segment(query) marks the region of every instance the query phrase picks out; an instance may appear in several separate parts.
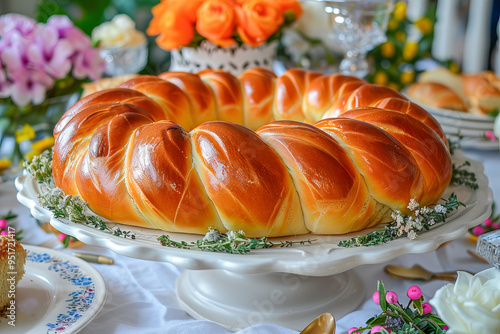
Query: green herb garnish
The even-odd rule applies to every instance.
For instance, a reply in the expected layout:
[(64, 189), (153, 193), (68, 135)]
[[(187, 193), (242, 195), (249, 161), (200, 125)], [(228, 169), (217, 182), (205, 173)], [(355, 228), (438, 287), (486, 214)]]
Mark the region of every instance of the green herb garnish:
[(478, 189), (477, 179), (474, 173), (467, 170), (466, 171), (466, 167), (472, 166), (469, 161), (465, 161), (464, 163), (458, 166), (453, 163), (453, 170), (451, 179), (450, 184), (455, 185), (464, 185), (474, 190)]
[(251, 250), (256, 249), (270, 248), (275, 246), (284, 247), (290, 247), (296, 244), (301, 245), (311, 244), (315, 240), (289, 241), (280, 241), (280, 243), (274, 243), (270, 241), (266, 237), (260, 238), (246, 238), (243, 231), (230, 231), (226, 233), (220, 233), (215, 227), (210, 227), (209, 230), (203, 238), (194, 242), (176, 241), (172, 240), (168, 235), (163, 235), (157, 238), (163, 246), (185, 249), (189, 249), (205, 251), (230, 253), (237, 254), (242, 254), (249, 253)]
[(30, 163), (25, 162), (25, 168), (36, 180), (41, 185), (40, 190), (42, 193), (37, 196), (40, 205), (53, 213), (55, 218), (63, 218), (71, 220), (73, 222), (93, 227), (97, 229), (111, 233), (116, 236), (127, 238), (135, 239), (135, 234), (129, 231), (124, 231), (117, 227), (113, 228), (108, 227), (104, 221), (99, 217), (91, 213), (88, 208), (88, 204), (82, 200), (79, 196), (67, 195), (61, 189), (54, 186), (52, 171), (52, 151), (46, 151), (42, 154), (34, 157)]
[(414, 213), (411, 215), (404, 215), (397, 211), (392, 213), (391, 218), (394, 219), (382, 229), (374, 231), (362, 236), (357, 236), (349, 239), (343, 240), (337, 244), (341, 247), (355, 247), (379, 245), (402, 237), (407, 237), (411, 240), (415, 239), (420, 231), (425, 230), (429, 230), (431, 226), (445, 221), (449, 213), (461, 206), (466, 205), (458, 201), (455, 194), (451, 194), (444, 204), (436, 204), (433, 208), (425, 207), (419, 208), (419, 204), (412, 199), (407, 208)]

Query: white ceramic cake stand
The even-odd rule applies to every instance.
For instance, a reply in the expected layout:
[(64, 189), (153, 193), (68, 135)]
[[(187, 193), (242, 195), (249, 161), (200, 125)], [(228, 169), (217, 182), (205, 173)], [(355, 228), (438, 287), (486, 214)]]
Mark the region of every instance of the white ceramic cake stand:
[[(479, 224), (490, 215), (493, 196), (481, 163), (465, 157), (458, 151), (453, 158), (455, 165), (467, 160), (472, 163), (471, 169), (476, 175), (480, 189), (474, 191), (464, 186), (450, 187), (442, 197), (447, 198), (452, 191), (466, 206), (450, 214), (447, 222), (421, 234), (414, 240), (403, 238), (378, 246), (355, 248), (342, 248), (337, 246), (338, 242), (349, 237), (371, 232), (367, 230), (341, 236), (322, 236), (308, 235), (280, 239), (289, 240), (317, 239), (312, 245), (281, 248), (260, 249), (244, 255), (205, 252), (172, 248), (161, 246), (156, 238), (165, 232), (121, 225), (110, 222), (109, 227), (117, 226), (135, 233), (138, 237), (134, 240), (114, 236), (109, 233), (63, 219), (56, 219), (51, 212), (39, 206), (37, 198), (41, 188), (29, 174), (16, 179), (17, 197), (20, 203), (28, 207), (35, 218), (47, 222), (63, 233), (74, 236), (86, 244), (108, 248), (120, 254), (141, 259), (168, 262), (187, 269), (177, 280), (177, 292), (180, 305), (192, 316), (199, 319), (208, 319), (234, 330), (258, 323), (271, 323), (298, 330), (321, 313), (328, 312), (339, 318), (356, 308), (364, 298), (361, 281), (350, 269), (365, 264), (382, 263), (408, 253), (426, 253), (434, 250), (443, 243), (464, 236), (468, 229)], [(175, 233), (168, 233), (173, 240), (195, 241), (199, 236)]]

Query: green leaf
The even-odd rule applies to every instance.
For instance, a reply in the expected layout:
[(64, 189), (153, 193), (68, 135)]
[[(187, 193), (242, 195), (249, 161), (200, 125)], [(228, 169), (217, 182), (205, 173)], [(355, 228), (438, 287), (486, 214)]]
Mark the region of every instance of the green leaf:
[(427, 314), (427, 319), (431, 320), (437, 324), (441, 326), (442, 326), (446, 325), (440, 317), (439, 319), (439, 316), (432, 314), (428, 315)]
[(420, 298), (416, 300), (413, 300), (413, 303), (415, 307), (420, 315), (423, 315), (423, 310), (422, 303), (423, 297)]
[(379, 280), (378, 283), (377, 291), (379, 292), (379, 302), (381, 307), (384, 312), (387, 310), (387, 303), (385, 298), (386, 294), (385, 288), (383, 282)]
[(499, 115), (499, 109), (496, 109), (496, 110), (488, 112), (486, 115), (490, 117), (495, 118)]
[(70, 238), (70, 236), (68, 235), (66, 235), (63, 240), (63, 244), (64, 248), (67, 248), (69, 244)]

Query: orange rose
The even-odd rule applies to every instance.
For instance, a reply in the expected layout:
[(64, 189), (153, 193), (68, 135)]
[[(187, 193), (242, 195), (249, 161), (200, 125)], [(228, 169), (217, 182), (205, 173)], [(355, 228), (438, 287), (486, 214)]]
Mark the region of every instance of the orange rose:
[(203, 36), (212, 42), (222, 47), (227, 47), (235, 43), (234, 39), (231, 38), (235, 25), (234, 5), (226, 0), (207, 0), (198, 8), (197, 15), (198, 20), (196, 24), (196, 30)]
[(283, 13), (284, 13), (288, 11), (292, 11), (295, 15), (295, 20), (299, 19), (303, 12), (302, 6), (301, 6), (300, 2), (299, 2), (295, 0), (273, 0), (278, 6)]
[(147, 32), (148, 35), (156, 35), (160, 34), (156, 40), (157, 44), (162, 48), (168, 50), (176, 49), (180, 47), (189, 45), (194, 37), (194, 27), (192, 22), (190, 22), (188, 17), (179, 14), (178, 8), (175, 6), (169, 6), (170, 1), (166, 0), (161, 2), (152, 9), (153, 18), (150, 22)]
[(243, 3), (241, 7), (236, 7), (235, 9), (238, 21), (237, 26), (237, 31), (243, 42), (251, 46), (257, 46), (265, 42), (272, 34), (276, 32), (283, 23), (284, 19), (283, 14), (274, 2), (267, 0), (250, 0)]

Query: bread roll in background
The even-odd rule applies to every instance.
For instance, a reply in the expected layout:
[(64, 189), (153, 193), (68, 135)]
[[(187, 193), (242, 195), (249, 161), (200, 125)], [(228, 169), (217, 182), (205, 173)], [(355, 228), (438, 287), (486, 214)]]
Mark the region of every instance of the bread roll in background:
[(409, 97), (417, 102), (418, 102), (440, 108), (466, 112), (468, 109), (466, 102), (453, 90), (439, 83), (429, 82), (424, 82), (422, 83), (416, 83), (410, 86), (406, 92)]
[[(197, 74), (167, 72), (157, 76), (137, 76), (125, 82), (117, 82), (118, 88), (98, 91), (83, 98), (67, 111), (54, 130), (53, 172), (55, 185), (68, 194), (80, 195), (95, 212), (107, 219), (121, 223), (173, 232), (205, 234), (212, 225), (220, 231), (242, 230), (250, 237), (276, 237), (309, 233), (340, 234), (361, 230), (389, 220), (392, 209), (407, 212), (406, 206), (412, 198), (424, 205), (434, 204), (448, 185), (451, 172), (451, 161), (445, 136), (439, 124), (429, 113), (400, 94), (387, 88), (369, 84), (359, 79), (339, 74), (329, 75), (294, 68), (278, 78), (272, 73), (261, 69), (251, 69), (237, 77), (221, 70), (207, 70)], [(371, 107), (360, 111), (351, 110), (360, 107)]]
[[(25, 274), (26, 252), (22, 246), (14, 237), (6, 236), (0, 236), (0, 318), (9, 314), (7, 309), (11, 304), (11, 300), (13, 300), (11, 289), (11, 282), (10, 278), (14, 275), (14, 285), (15, 287)], [(12, 264), (9, 264), (9, 260), (11, 260)]]
[(444, 68), (440, 67), (435, 69), (423, 72), (418, 78), (418, 82), (412, 85), (407, 89), (407, 93), (410, 98), (421, 103), (440, 108), (468, 112), (479, 115), (485, 115), (500, 109), (500, 79), (493, 72), (489, 71), (481, 72), (476, 74), (458, 75)]

